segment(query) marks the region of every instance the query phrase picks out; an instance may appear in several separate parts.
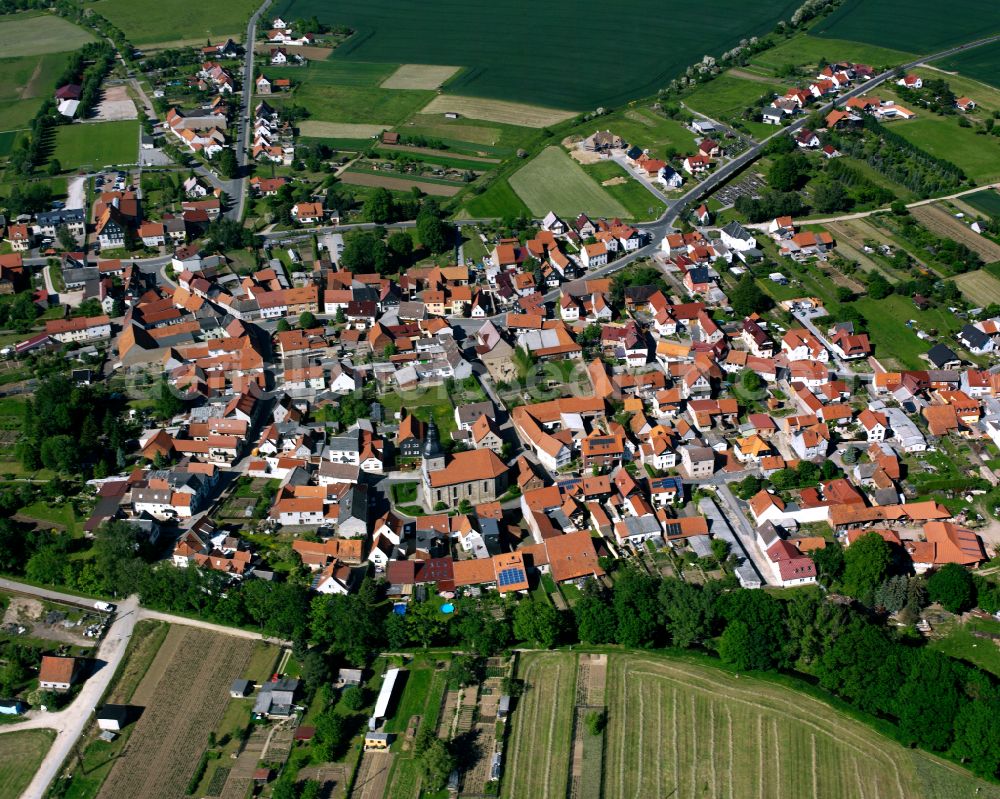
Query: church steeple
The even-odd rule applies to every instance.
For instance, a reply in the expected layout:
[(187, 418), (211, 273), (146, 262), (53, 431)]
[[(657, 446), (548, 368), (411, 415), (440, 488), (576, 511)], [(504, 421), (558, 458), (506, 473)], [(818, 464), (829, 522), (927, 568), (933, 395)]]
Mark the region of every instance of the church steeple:
[(432, 418), (427, 425), (423, 451), (423, 466), (426, 471), (430, 472), (437, 471), (445, 467), (445, 455), (440, 443), (439, 435), (437, 427)]

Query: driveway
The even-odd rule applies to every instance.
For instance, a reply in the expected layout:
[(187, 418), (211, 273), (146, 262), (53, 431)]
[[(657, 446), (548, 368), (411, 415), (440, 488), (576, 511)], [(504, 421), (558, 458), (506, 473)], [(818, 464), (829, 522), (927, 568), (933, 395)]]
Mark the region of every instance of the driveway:
[(84, 209), (86, 205), (86, 182), (89, 176), (78, 176), (68, 180), (66, 207), (68, 209)]

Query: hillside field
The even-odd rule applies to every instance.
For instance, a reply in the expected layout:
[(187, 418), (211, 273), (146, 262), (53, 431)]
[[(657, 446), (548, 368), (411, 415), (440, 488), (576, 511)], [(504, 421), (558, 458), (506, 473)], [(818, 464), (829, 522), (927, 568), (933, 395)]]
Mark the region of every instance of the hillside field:
[(901, 50), (921, 54), (927, 54), (949, 48), (1000, 31), (1000, 17), (995, 0), (956, 0), (952, 2), (937, 0), (847, 0), (831, 14), (816, 25), (811, 31), (811, 35), (856, 41), (883, 46), (889, 44)]
[(981, 191), (962, 197), (963, 202), (971, 206), (984, 214), (991, 216), (1000, 216), (1000, 191), (993, 189), (985, 189)]
[(511, 186), (535, 216), (542, 217), (551, 210), (566, 218), (572, 218), (582, 213), (597, 217), (628, 216), (627, 209), (586, 174), (578, 163), (571, 159), (560, 147), (550, 146), (514, 174), (509, 180)]
[[(601, 795), (609, 799), (641, 797), (767, 797), (773, 799), (876, 797), (883, 799), (946, 799), (963, 796), (998, 799), (1000, 786), (979, 781), (959, 767), (916, 750), (909, 750), (816, 698), (768, 680), (723, 671), (702, 660), (618, 653), (609, 655), (605, 694), (608, 724), (604, 739)], [(512, 716), (512, 730), (504, 760), (505, 774), (501, 796), (564, 797), (571, 756), (573, 695), (580, 697), (575, 655), (563, 652), (525, 655), (518, 670), (527, 687)], [(588, 795), (599, 795), (595, 785), (589, 785)]]
[(207, 38), (216, 38), (225, 36), (242, 37), (251, 14), (260, 4), (255, 0), (233, 0), (194, 7), (184, 0), (158, 0), (154, 3), (131, 0), (97, 0), (86, 3), (87, 7), (104, 16), (123, 31), (133, 44), (144, 45), (182, 41), (201, 42)]
[[(749, 5), (741, 0), (715, 0), (707, 7), (678, 0), (640, 0), (618, 15), (609, 15), (607, 5), (590, 0), (581, 3), (559, 0), (527, 6), (518, 0), (429, 0), (423, 3), (395, 0), (352, 0), (338, 5), (329, 0), (278, 0), (273, 13), (294, 19), (316, 15), (328, 23), (348, 25), (358, 32), (334, 52), (332, 60), (342, 60), (463, 66), (467, 68), (445, 84), (446, 93), (530, 103), (548, 107), (584, 111), (653, 93), (706, 54), (719, 55), (746, 37), (770, 31), (777, 20), (789, 18), (799, 3), (795, 0), (763, 0)], [(101, 4), (128, 0), (99, 0)]]

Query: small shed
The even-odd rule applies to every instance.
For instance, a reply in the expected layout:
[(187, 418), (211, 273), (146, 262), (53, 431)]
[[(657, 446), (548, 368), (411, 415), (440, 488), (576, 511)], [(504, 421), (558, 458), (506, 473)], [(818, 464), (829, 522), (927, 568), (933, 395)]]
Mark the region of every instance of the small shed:
[(390, 733), (382, 732), (367, 732), (365, 736), (364, 747), (366, 751), (371, 750), (384, 750), (388, 749), (391, 743), (392, 737)]
[(231, 683), (230, 694), (231, 698), (244, 698), (252, 692), (252, 684), (250, 681), (243, 679), (236, 679)]
[(509, 714), (510, 710), (511, 697), (508, 695), (502, 695), (500, 698), (497, 709), (497, 720), (506, 720)]
[(315, 726), (300, 726), (296, 728), (292, 738), (296, 741), (306, 742), (311, 741), (315, 734)]
[(272, 771), (268, 768), (257, 768), (253, 774), (253, 780), (256, 784), (261, 785), (267, 784), (270, 780), (272, 776)]
[(13, 699), (11, 700), (0, 700), (0, 715), (19, 715), (24, 712), (24, 704), (19, 700)]
[(117, 732), (121, 730), (128, 725), (130, 716), (130, 709), (127, 705), (106, 704), (97, 711), (96, 716), (98, 727), (102, 730)]

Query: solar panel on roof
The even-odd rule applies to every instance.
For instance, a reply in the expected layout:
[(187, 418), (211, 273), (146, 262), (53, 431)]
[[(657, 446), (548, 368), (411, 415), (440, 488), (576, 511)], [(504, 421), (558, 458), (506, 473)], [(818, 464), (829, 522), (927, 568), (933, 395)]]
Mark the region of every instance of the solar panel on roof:
[(519, 568), (507, 568), (501, 570), (498, 575), (498, 582), (499, 586), (503, 587), (514, 584), (524, 582), (525, 578), (523, 570)]

